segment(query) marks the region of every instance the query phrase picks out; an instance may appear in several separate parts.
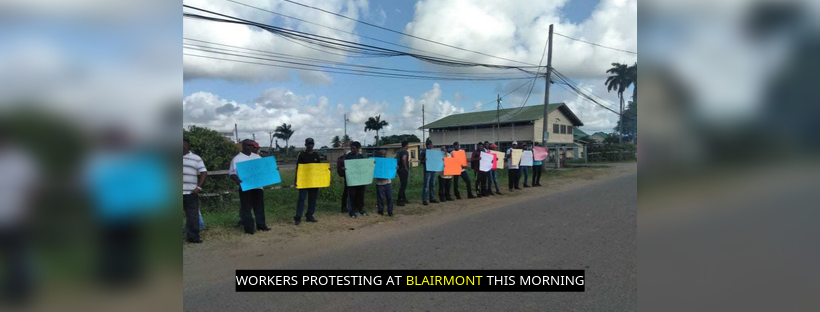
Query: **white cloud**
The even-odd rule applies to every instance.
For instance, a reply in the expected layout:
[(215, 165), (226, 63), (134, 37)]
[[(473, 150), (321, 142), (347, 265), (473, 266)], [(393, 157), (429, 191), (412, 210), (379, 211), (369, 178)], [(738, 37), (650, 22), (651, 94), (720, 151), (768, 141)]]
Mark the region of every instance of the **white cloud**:
[[(555, 24), (555, 32), (608, 46), (629, 50), (637, 51), (637, 0), (602, 0), (588, 19), (580, 23), (572, 23), (563, 18), (560, 9), (566, 4), (566, 0), (548, 1), (513, 0), (509, 1), (468, 1), (422, 0), (416, 4), (414, 20), (406, 25), (405, 30), (409, 34), (504, 58), (538, 64), (548, 37), (548, 24)], [(583, 78), (602, 78), (612, 62), (632, 63), (638, 59), (635, 55), (596, 47), (554, 35), (553, 52), (553, 66), (570, 77)], [(419, 40), (405, 39), (412, 47), (463, 59), (486, 63), (520, 65), (511, 62), (477, 54), (458, 50)]]
[[(345, 57), (324, 53), (290, 41), (254, 27), (189, 19), (185, 18), (183, 22), (183, 37), (252, 49), (334, 61), (345, 61)], [(281, 82), (290, 80), (295, 72), (300, 80), (310, 84), (326, 85), (332, 83), (332, 78), (323, 72), (301, 71), (276, 67), (211, 59), (185, 55), (183, 59), (184, 79), (215, 78), (236, 81), (260, 82), (265, 81)], [(288, 28), (342, 40), (357, 42), (359, 38), (349, 34), (275, 15), (221, 0), (192, 0), (185, 3), (193, 6), (262, 23), (282, 25)], [(279, 1), (253, 3), (261, 8), (349, 32), (353, 32), (357, 24), (353, 21), (343, 19), (315, 10), (307, 9)], [(367, 1), (326, 0), (328, 1), (302, 1), (307, 4), (358, 19), (360, 14), (365, 15), (369, 14)], [(264, 60), (243, 58), (221, 54), (216, 54), (185, 48), (183, 53), (258, 63), (293, 66)], [(205, 15), (201, 12), (186, 9), (185, 11)], [(208, 46), (208, 43), (185, 42)], [(268, 57), (255, 55), (253, 57)]]
[[(420, 139), (422, 133), (418, 129), (424, 123), (428, 123), (453, 114), (463, 113), (465, 109), (454, 106), (451, 102), (441, 99), (442, 93), (441, 87), (438, 83), (434, 83), (432, 89), (427, 91), (420, 95), (417, 99), (410, 96), (405, 96), (401, 112), (402, 118), (395, 123), (391, 130), (397, 134), (416, 134)], [(424, 118), (422, 118), (422, 105), (424, 105)]]

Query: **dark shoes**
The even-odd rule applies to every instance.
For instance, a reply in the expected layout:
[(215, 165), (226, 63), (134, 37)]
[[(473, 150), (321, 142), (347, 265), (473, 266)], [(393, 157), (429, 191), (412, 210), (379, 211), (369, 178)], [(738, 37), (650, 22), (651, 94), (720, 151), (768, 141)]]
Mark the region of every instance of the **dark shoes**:
[(498, 191), (496, 191), (495, 194), (500, 195), (501, 195), (503, 194)]
[(427, 201), (423, 201), (423, 205), (426, 205), (424, 206), (428, 205), (428, 202)]
[(316, 223), (318, 222), (315, 218), (311, 216), (312, 217), (307, 217), (306, 220), (306, 222)]
[(381, 211), (376, 212), (380, 215), (384, 215), (385, 214)]
[(298, 226), (299, 225), (301, 224), (301, 220), (294, 220), (294, 225)]
[(393, 213), (388, 213), (388, 217), (393, 217)]
[(405, 206), (405, 203), (404, 202), (401, 202), (397, 203), (397, 206)]
[(361, 211), (363, 212), (360, 212), (360, 215), (365, 216), (369, 216), (369, 214), (365, 212)]
[(432, 203), (438, 203), (440, 202), (435, 199), (433, 199), (429, 202)]
[(257, 227), (257, 230), (262, 231), (268, 231), (272, 230), (268, 227), (266, 226), (264, 227)]
[(515, 189), (517, 190), (521, 190), (521, 188), (516, 187)]
[(357, 215), (353, 214), (353, 215), (348, 216), (353, 219), (357, 219), (358, 218)]
[(474, 195), (470, 194), (468, 195), (468, 199), (473, 199), (476, 197)]
[(200, 239), (196, 239), (198, 240), (187, 240), (188, 243), (195, 244), (199, 244), (204, 242)]

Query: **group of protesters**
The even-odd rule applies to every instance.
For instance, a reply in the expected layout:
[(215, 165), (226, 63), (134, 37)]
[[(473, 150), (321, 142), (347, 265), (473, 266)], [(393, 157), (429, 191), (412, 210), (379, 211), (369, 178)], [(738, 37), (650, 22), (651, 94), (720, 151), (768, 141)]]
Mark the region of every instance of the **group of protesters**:
[[(479, 143), (468, 159), (470, 166), (462, 166), (460, 175), (445, 175), (441, 172), (428, 171), (426, 167), (427, 158), (426, 151), (433, 149), (433, 142), (429, 139), (425, 142), (426, 148), (419, 154), (419, 162), (424, 170), (422, 204), (437, 203), (454, 200), (450, 193), (451, 187), (456, 200), (463, 199), (459, 190), (459, 180), (463, 181), (468, 199), (501, 195), (498, 183), (497, 170), (480, 171), (481, 152), (488, 153), (499, 148), (494, 144), (487, 142)], [(199, 207), (199, 196), (207, 176), (207, 170), (202, 159), (190, 151), (190, 141), (183, 138), (183, 207), (186, 217), (186, 223), (184, 231), (187, 241), (191, 243), (201, 243), (200, 230), (205, 227)], [(247, 234), (254, 234), (256, 230), (269, 231), (265, 218), (264, 192), (261, 188), (244, 190), (241, 186), (242, 181), (237, 174), (236, 163), (262, 158), (258, 155), (259, 145), (252, 140), (243, 140), (240, 152), (230, 162), (229, 177), (237, 184), (240, 203), (238, 227), (242, 227)], [(361, 143), (352, 141), (349, 151), (337, 159), (337, 172), (345, 181), (341, 202), (341, 213), (347, 213), (351, 219), (369, 215), (364, 209), (365, 185), (348, 186), (346, 174), (345, 160), (361, 159), (366, 158), (361, 152)], [(506, 164), (509, 180), (509, 191), (519, 190), (520, 175), (524, 176), (523, 187), (540, 186), (541, 168), (541, 161), (534, 161), (532, 168), (532, 182), (528, 184), (529, 169), (513, 163), (511, 155), (513, 149), (528, 149), (527, 145), (514, 142), (506, 152)], [(406, 195), (410, 166), (410, 157), (408, 151), (408, 142), (404, 140), (396, 156), (397, 164), (396, 170), (400, 185), (395, 205), (404, 206), (409, 203)], [(319, 188), (301, 188), (299, 193), (294, 220), (294, 225), (301, 225), (303, 213), (307, 222), (318, 222), (314, 217)], [(394, 209), (392, 179), (375, 178), (378, 214), (393, 217)], [(297, 155), (296, 177), (301, 164), (321, 163), (321, 157), (314, 147), (314, 139), (306, 138), (304, 150)], [(452, 152), (460, 151), (459, 142), (454, 142), (452, 146), (443, 146), (439, 149), (444, 152), (445, 158), (452, 157)], [(387, 152), (383, 149), (379, 149), (376, 156), (385, 157)], [(466, 167), (472, 168), (474, 179), (470, 178)], [(438, 193), (438, 201), (435, 197), (434, 189)], [(307, 200), (307, 211), (305, 211), (305, 200)], [(436, 190), (436, 178), (439, 186)]]

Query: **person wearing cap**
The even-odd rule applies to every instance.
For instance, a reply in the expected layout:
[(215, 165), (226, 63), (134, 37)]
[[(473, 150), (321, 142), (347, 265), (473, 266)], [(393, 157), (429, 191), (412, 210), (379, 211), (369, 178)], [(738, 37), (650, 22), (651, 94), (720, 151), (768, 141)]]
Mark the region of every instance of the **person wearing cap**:
[[(252, 140), (247, 139), (242, 142), (242, 151), (233, 158), (230, 165), (229, 173), (231, 180), (232, 178), (239, 187), (240, 207), (240, 218), (246, 234), (255, 234), (254, 222), (257, 230), (266, 231), (270, 230), (265, 221), (264, 193), (262, 188), (258, 188), (244, 191), (241, 187), (242, 180), (238, 176), (236, 166), (237, 163), (261, 158), (258, 154), (253, 153), (254, 145)], [(253, 216), (250, 214), (253, 210)]]
[(401, 141), (401, 148), (396, 157), (398, 166), (397, 173), (401, 185), (399, 191), (397, 203), (398, 206), (405, 206), (408, 202), (406, 196), (406, 190), (408, 182), (409, 170), (409, 156), (408, 149), (409, 141)]
[(506, 151), (506, 155), (508, 166), (508, 179), (509, 189), (512, 193), (513, 189), (520, 189), (519, 186), (519, 169), (518, 164), (513, 165), (512, 154), (512, 150), (518, 148), (518, 144), (517, 141), (514, 141), (511, 147)]
[[(317, 197), (319, 188), (306, 188), (302, 189), (299, 189), (299, 197), (297, 203), (296, 215), (294, 217), (294, 225), (301, 225), (301, 219), (304, 209), (304, 203), (306, 196), (308, 199), (308, 210), (305, 215), (307, 223), (308, 221), (314, 223), (318, 221), (314, 218)], [(305, 141), (305, 150), (297, 155), (297, 164), (294, 184), (298, 188), (297, 180), (299, 168), (301, 164), (321, 163), (320, 156), (313, 148), (315, 144), (313, 138), (307, 138)]]
[[(475, 198), (472, 191), (469, 179), (469, 176), (466, 170), (466, 166), (462, 166), (461, 175), (453, 176), (452, 183), (453, 181), (453, 192), (456, 199), (460, 200), (461, 198), (460, 193), (458, 189), (458, 183), (460, 177), (466, 185), (466, 190), (470, 199)], [(453, 142), (453, 151), (460, 151), (460, 146), (459, 142)]]
[[(347, 186), (348, 190), (348, 198), (351, 203), (349, 213), (350, 218), (357, 218), (357, 212), (363, 216), (369, 216), (364, 210), (364, 205), (365, 185), (360, 185), (358, 186)], [(350, 153), (345, 155), (345, 160), (362, 159), (367, 158), (360, 153), (361, 144), (357, 141), (351, 143), (350, 147), (351, 149)], [(342, 170), (344, 171), (347, 169), (343, 167)]]
[[(495, 188), (495, 192), (494, 194), (499, 195), (501, 195), (498, 184), (497, 173), (497, 168), (495, 168), (488, 172), (488, 180), (487, 185), (488, 193), (492, 195), (493, 193), (492, 191), (492, 187), (494, 184)], [(490, 144), (489, 150), (493, 150), (497, 151), (498, 149), (497, 145), (495, 144)]]
[[(439, 184), (439, 201), (441, 202), (450, 201), (454, 201), (450, 195), (450, 183), (453, 177), (449, 175), (444, 175), (443, 172), (438, 172)], [(451, 154), (448, 151), (446, 146), (442, 146), (441, 151), (445, 154), (444, 158), (451, 158)]]
[(431, 171), (427, 171), (426, 164), (426, 151), (432, 149), (433, 145), (432, 141), (428, 139), (425, 144), (427, 148), (420, 152), (419, 159), (420, 165), (424, 168), (424, 172), (423, 193), (422, 195), (423, 205), (428, 205), (428, 193), (429, 195), (429, 203), (438, 203), (434, 196), (433, 190), (435, 189), (435, 184), (436, 172)]
[(257, 143), (259, 142), (253, 141), (254, 151), (254, 153), (259, 154), (260, 149), (260, 145)]

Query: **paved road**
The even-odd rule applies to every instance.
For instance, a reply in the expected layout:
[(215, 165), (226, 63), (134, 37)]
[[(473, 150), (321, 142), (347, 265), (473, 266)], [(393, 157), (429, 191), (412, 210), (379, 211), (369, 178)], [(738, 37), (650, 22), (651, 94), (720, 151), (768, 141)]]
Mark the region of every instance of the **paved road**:
[(185, 282), (183, 303), (185, 311), (632, 311), (637, 310), (637, 174), (635, 173), (582, 187), (529, 200), (516, 205), (492, 209), (430, 227), (390, 235), (350, 247), (312, 255), (281, 264), (264, 264), (267, 269), (547, 269), (586, 269), (586, 292), (582, 293), (235, 293), (232, 274), (223, 282), (204, 285), (191, 285)]

